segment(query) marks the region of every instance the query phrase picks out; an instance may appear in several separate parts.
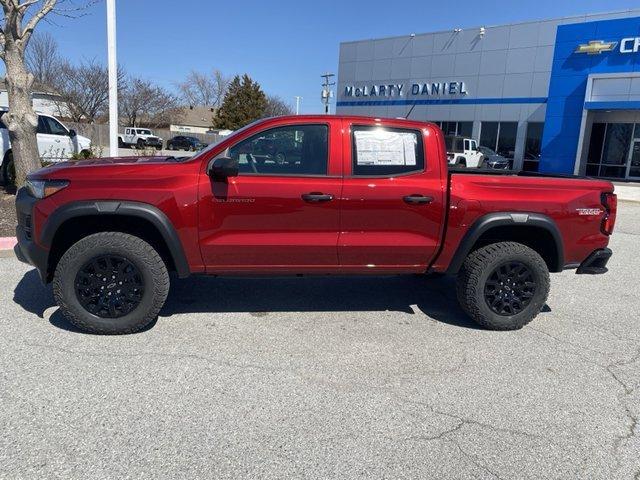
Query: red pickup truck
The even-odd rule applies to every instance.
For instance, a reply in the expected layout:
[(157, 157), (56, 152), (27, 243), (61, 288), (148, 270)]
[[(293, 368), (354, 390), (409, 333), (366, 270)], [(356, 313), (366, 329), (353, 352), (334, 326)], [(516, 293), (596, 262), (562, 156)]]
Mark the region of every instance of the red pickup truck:
[(224, 275), (353, 275), (442, 274), (458, 275), (457, 292), (462, 309), (483, 326), (500, 330), (519, 329), (536, 317), (547, 300), (550, 273), (577, 268), (577, 273), (604, 274), (611, 252), (607, 246), (615, 224), (617, 201), (612, 183), (606, 181), (477, 171), (449, 172), (443, 133), (433, 124), (402, 120), (331, 116), (297, 116), (268, 119), (253, 123), (191, 158), (157, 157), (110, 158), (56, 164), (33, 173), (17, 195), (17, 257), (35, 266), (44, 282), (53, 282), (53, 293), (63, 313), (74, 325), (91, 332), (109, 334), (134, 332), (147, 326), (159, 313), (169, 293), (169, 271), (183, 278), (193, 274)]

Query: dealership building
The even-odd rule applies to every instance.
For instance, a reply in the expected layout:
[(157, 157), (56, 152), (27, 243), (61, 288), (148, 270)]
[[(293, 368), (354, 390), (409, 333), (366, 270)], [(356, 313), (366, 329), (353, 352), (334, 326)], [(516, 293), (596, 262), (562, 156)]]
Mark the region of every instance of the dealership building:
[(513, 160), (513, 168), (533, 171), (575, 174), (640, 182), (640, 9), (614, 13), (581, 16), (497, 26), (452, 29), (448, 31), (342, 43), (340, 47), (337, 105), (337, 113), (383, 117), (406, 117), (438, 123), (446, 133), (474, 138), (483, 145)]

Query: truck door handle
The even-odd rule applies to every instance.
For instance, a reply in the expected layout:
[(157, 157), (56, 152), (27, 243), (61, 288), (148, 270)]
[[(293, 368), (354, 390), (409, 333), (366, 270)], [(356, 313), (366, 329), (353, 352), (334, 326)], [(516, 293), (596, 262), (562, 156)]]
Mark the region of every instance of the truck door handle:
[(403, 197), (404, 202), (408, 204), (429, 204), (433, 202), (433, 197), (420, 195), (421, 194), (414, 194), (407, 196)]
[(301, 196), (304, 201), (310, 203), (314, 203), (327, 202), (333, 200), (333, 195), (316, 192), (310, 192), (312, 193), (304, 194)]

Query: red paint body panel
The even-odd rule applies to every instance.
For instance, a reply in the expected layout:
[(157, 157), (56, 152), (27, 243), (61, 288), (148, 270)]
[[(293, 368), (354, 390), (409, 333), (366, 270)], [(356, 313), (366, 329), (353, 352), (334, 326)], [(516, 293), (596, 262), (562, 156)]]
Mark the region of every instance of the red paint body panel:
[[(402, 120), (325, 116), (297, 116), (268, 119), (249, 126), (189, 160), (177, 162), (158, 157), (134, 157), (63, 163), (37, 171), (31, 178), (68, 179), (70, 186), (37, 203), (34, 212), (34, 239), (37, 243), (47, 219), (58, 207), (74, 202), (100, 200), (136, 201), (156, 206), (169, 218), (180, 239), (192, 273), (228, 274), (329, 273), (409, 273), (446, 270), (464, 236), (474, 223), (484, 215), (496, 212), (520, 212), (545, 214), (555, 222), (562, 236), (565, 265), (579, 264), (595, 249), (606, 247), (610, 238), (599, 230), (604, 214), (601, 198), (602, 192), (614, 192), (611, 182), (568, 178), (553, 178), (498, 175), (449, 174), (442, 132), (432, 124)], [(327, 124), (329, 128), (329, 167), (327, 176), (286, 176), (241, 174), (225, 181), (213, 180), (207, 175), (208, 163), (234, 144), (266, 129), (293, 124)], [(353, 125), (377, 125), (412, 129), (420, 132), (424, 141), (425, 167), (424, 172), (388, 177), (360, 177), (352, 175), (351, 129)], [(301, 194), (320, 193), (333, 195), (333, 201), (316, 204), (303, 202)], [(433, 197), (429, 205), (407, 205), (403, 196), (415, 194)], [(580, 214), (586, 210), (599, 210), (602, 214)]]

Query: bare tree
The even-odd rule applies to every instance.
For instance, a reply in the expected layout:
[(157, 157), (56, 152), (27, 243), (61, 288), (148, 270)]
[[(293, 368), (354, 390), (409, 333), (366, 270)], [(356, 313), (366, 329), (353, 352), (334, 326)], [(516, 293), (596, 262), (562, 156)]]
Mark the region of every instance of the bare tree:
[(290, 104), (289, 104), (279, 96), (269, 95), (267, 98), (267, 104), (264, 116), (267, 117), (273, 117), (280, 116), (293, 115), (294, 111)]
[(43, 86), (53, 87), (59, 76), (63, 63), (58, 51), (58, 45), (54, 37), (49, 33), (34, 33), (25, 52), (25, 60), (28, 71), (34, 76), (35, 82)]
[(210, 75), (193, 70), (190, 72), (185, 81), (177, 84), (178, 89), (183, 100), (190, 106), (202, 106), (220, 108), (230, 82), (230, 78), (226, 76), (219, 70), (215, 69)]
[(0, 23), (0, 58), (4, 61), (6, 69), (5, 81), (8, 94), (9, 111), (2, 117), (8, 129), (12, 148), (11, 156), (14, 162), (9, 162), (5, 159), (5, 166), (14, 163), (16, 184), (19, 186), (23, 184), (28, 173), (40, 168), (40, 161), (36, 138), (37, 118), (32, 105), (32, 91), (34, 76), (29, 72), (25, 63), (25, 53), (35, 29), (40, 22), (51, 13), (57, 13), (62, 16), (71, 17), (77, 12), (95, 2), (95, 0), (87, 0), (81, 7), (69, 2), (69, 7), (60, 6), (67, 0), (0, 0), (4, 15)]
[[(66, 61), (62, 63), (58, 77), (53, 81), (53, 86), (63, 99), (68, 109), (68, 115), (74, 122), (85, 121), (93, 123), (101, 115), (106, 112), (108, 105), (109, 91), (108, 72), (107, 67), (95, 60), (84, 61), (77, 65), (73, 65)], [(122, 90), (125, 76), (123, 70), (118, 68), (118, 85)]]
[(127, 82), (127, 86), (120, 95), (120, 113), (127, 118), (127, 126), (138, 126), (140, 122), (153, 128), (170, 123), (171, 119), (180, 116), (180, 112), (178, 99), (172, 94), (160, 86), (154, 84), (150, 81), (137, 78), (132, 78)]

